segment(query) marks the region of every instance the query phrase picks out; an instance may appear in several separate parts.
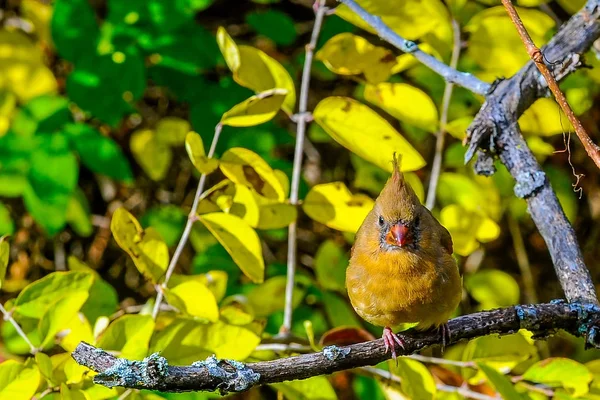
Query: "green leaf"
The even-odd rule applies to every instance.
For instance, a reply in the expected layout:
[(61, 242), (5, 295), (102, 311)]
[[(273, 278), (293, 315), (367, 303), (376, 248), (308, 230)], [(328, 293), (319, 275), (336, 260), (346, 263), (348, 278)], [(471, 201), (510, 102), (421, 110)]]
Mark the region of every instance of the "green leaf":
[(294, 20), (288, 15), (280, 11), (269, 9), (265, 11), (253, 12), (246, 15), (246, 22), (256, 31), (272, 40), (279, 45), (287, 46), (293, 44), (297, 36)]
[(482, 212), (489, 217), (495, 220), (499, 219), (502, 213), (499, 193), (495, 184), (489, 180), (485, 181), (474, 179), (468, 176), (462, 174), (449, 172), (444, 172), (440, 176), (437, 192), (440, 203), (444, 206), (457, 204), (468, 210), (480, 213)]
[(130, 142), (131, 150), (135, 159), (149, 177), (155, 181), (159, 181), (165, 178), (171, 163), (173, 154), (169, 146), (157, 140), (155, 132), (149, 129), (137, 130), (131, 135)]
[(151, 351), (160, 351), (162, 356), (168, 359), (170, 365), (183, 365), (200, 360), (213, 354), (219, 359), (228, 359), (243, 360), (248, 357), (260, 342), (260, 337), (252, 330), (247, 327), (227, 324), (221, 321), (211, 324), (206, 324), (191, 319), (177, 318), (164, 329), (155, 335), (152, 342)]
[(234, 106), (222, 116), (220, 124), (238, 127), (245, 127), (257, 125), (264, 123), (272, 119), (277, 113), (281, 107), (288, 92), (286, 89), (279, 89), (277, 88), (261, 92)]
[(401, 378), (401, 386), (402, 392), (406, 394), (409, 398), (414, 399), (432, 400), (435, 398), (437, 390), (435, 381), (429, 370), (421, 362), (403, 357), (397, 358), (397, 365), (392, 367), (392, 372)]
[(212, 322), (216, 322), (219, 318), (219, 312), (217, 303), (214, 295), (204, 284), (196, 280), (188, 280), (176, 285), (171, 286), (165, 293), (168, 302), (185, 314)]
[(19, 197), (23, 195), (28, 185), (26, 177), (21, 175), (8, 173), (6, 174), (0, 174), (0, 196), (5, 197), (11, 198), (15, 197)]
[(27, 185), (23, 194), (23, 198), (27, 211), (32, 215), (35, 220), (46, 232), (49, 236), (53, 236), (62, 230), (66, 223), (66, 212), (70, 200), (70, 196), (63, 194), (56, 194), (48, 199), (41, 199), (30, 185)]
[(93, 227), (91, 222), (91, 218), (88, 201), (81, 189), (77, 188), (73, 193), (68, 204), (66, 214), (66, 220), (77, 234), (84, 237), (89, 237), (93, 231)]
[(127, 358), (137, 360), (143, 359), (148, 353), (148, 347), (154, 328), (154, 322), (151, 316), (147, 315), (123, 315), (112, 322), (98, 340), (97, 346), (105, 350), (118, 352), (119, 357)]
[(284, 397), (289, 400), (337, 400), (338, 398), (335, 391), (327, 378), (323, 376), (316, 376), (303, 380), (299, 380), (273, 384), (271, 386), (283, 394)]
[(494, 269), (489, 269), (485, 270), (480, 270), (473, 274), (466, 274), (464, 281), (465, 287), (472, 297), (479, 302), (481, 309), (490, 309), (518, 304), (520, 297), (519, 285), (512, 276), (505, 272)]
[(432, 133), (436, 132), (439, 120), (438, 113), (436, 106), (432, 99), (423, 91), (415, 87), (405, 83), (394, 83), (384, 82), (376, 85), (368, 84), (365, 87), (364, 96), (367, 101), (381, 108), (394, 117), (405, 123), (413, 125)]
[(236, 216), (218, 212), (200, 215), (199, 219), (216, 238), (227, 251), (245, 275), (255, 282), (259, 283), (263, 281), (264, 277), (264, 262), (262, 254), (262, 249), (259, 237), (253, 229), (243, 220)]
[(523, 375), (523, 379), (537, 383), (542, 383), (552, 387), (564, 387), (573, 397), (578, 397), (586, 394), (589, 390), (589, 386), (593, 377), (589, 370), (583, 365), (573, 360), (559, 357), (555, 357), (540, 361), (529, 368)]
[(479, 362), (477, 364), (480, 370), (487, 376), (488, 380), (498, 392), (504, 400), (523, 400), (524, 398), (515, 388), (512, 382), (505, 376), (500, 373), (495, 369), (485, 364), (486, 363)]
[(184, 212), (180, 207), (173, 205), (162, 205), (150, 208), (140, 219), (141, 226), (144, 228), (151, 226), (157, 231), (164, 240), (168, 247), (175, 245), (181, 237), (187, 220), (187, 217)]
[(87, 0), (56, 0), (54, 3), (51, 27), (52, 33), (52, 39), (60, 56), (72, 62), (76, 62), (82, 57), (95, 50), (97, 41), (99, 36), (99, 30), (93, 10)]
[[(31, 399), (36, 392), (40, 382), (41, 376), (38, 367), (34, 364), (28, 363), (24, 365), (14, 360), (8, 360), (0, 363), (0, 398), (9, 399)], [(30, 364), (30, 366), (25, 365)]]
[(35, 359), (38, 367), (42, 375), (49, 381), (53, 381), (53, 367), (52, 362), (49, 356), (41, 352), (37, 352), (35, 355)]
[(50, 307), (61, 299), (82, 292), (88, 293), (93, 281), (93, 275), (83, 272), (54, 272), (32, 283), (23, 289), (13, 304), (15, 312), (20, 316), (39, 319), (45, 314)]
[[(284, 310), (285, 299), (286, 277), (282, 275), (270, 278), (260, 285), (254, 287), (247, 295), (249, 304), (251, 305), (254, 313), (257, 317), (267, 317), (275, 312)], [(292, 307), (296, 308), (302, 301), (306, 292), (307, 291), (299, 286), (297, 281), (292, 296)]]
[(316, 185), (309, 191), (302, 205), (304, 212), (312, 219), (324, 224), (333, 229), (352, 233), (356, 232), (374, 205), (374, 201), (368, 196), (361, 194), (357, 194), (353, 195), (345, 185), (341, 182), (334, 182), (330, 183)]
[(63, 296), (49, 307), (42, 317), (39, 323), (39, 329), (42, 339), (41, 347), (44, 348), (54, 342), (56, 334), (62, 330), (69, 327), (69, 324), (77, 314), (88, 298), (90, 292), (81, 290)]
[(7, 241), (5, 235), (0, 238), (0, 290), (2, 287), (4, 282), (9, 261), (10, 255), (10, 247)]
[(0, 236), (5, 235), (12, 235), (15, 230), (15, 226), (9, 211), (3, 203), (0, 203)]
[(319, 247), (315, 256), (314, 263), (314, 267), (317, 279), (322, 288), (329, 290), (334, 290), (345, 294), (345, 274), (349, 259), (347, 254), (342, 247), (332, 240), (325, 240)]
[(325, 291), (323, 294), (323, 305), (328, 318), (332, 326), (337, 327), (343, 326), (361, 328), (361, 322), (347, 300), (342, 299), (340, 296), (332, 292)]
[(156, 284), (164, 274), (167, 268), (169, 261), (169, 256), (168, 247), (154, 228), (150, 227), (145, 230), (142, 229), (139, 223), (134, 216), (122, 207), (114, 212), (111, 222), (111, 230), (118, 245), (129, 254), (139, 272)]
[(423, 158), (404, 137), (399, 134), (388, 122), (367, 106), (353, 99), (345, 97), (329, 97), (324, 99), (318, 104), (313, 113), (315, 121), (335, 140), (340, 144), (357, 155), (387, 171), (392, 173), (392, 156), (395, 151), (402, 155), (401, 171), (411, 171), (419, 169), (426, 164)]
[(186, 150), (190, 159), (197, 170), (203, 174), (209, 174), (218, 169), (219, 161), (215, 159), (207, 157), (204, 148), (201, 136), (195, 132), (189, 132), (186, 137), (185, 142)]
[(68, 108), (68, 100), (62, 97), (47, 95), (42, 95), (31, 100), (15, 115), (11, 130), (21, 136), (31, 136), (38, 132), (51, 133), (59, 129), (65, 124), (71, 120), (71, 114)]
[(129, 163), (118, 144), (110, 138), (102, 135), (99, 131), (88, 125), (84, 124), (67, 124), (64, 129), (65, 133), (68, 135), (74, 149), (78, 153), (82, 163), (92, 171), (125, 182), (132, 182), (133, 176)]
[(190, 131), (191, 127), (189, 122), (183, 119), (175, 117), (165, 117), (158, 121), (155, 128), (156, 136), (156, 140), (161, 143), (171, 146), (178, 146), (183, 144), (187, 135)]

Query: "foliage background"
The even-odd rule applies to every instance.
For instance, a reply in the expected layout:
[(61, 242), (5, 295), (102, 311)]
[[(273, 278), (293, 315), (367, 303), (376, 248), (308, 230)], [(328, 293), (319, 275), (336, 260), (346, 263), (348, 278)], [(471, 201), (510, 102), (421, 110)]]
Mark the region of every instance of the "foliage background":
[[(240, 262), (241, 249), (228, 251), (206, 228), (210, 223), (196, 223), (170, 285), (166, 300), (180, 312), (166, 311), (154, 322), (150, 316), (157, 282), (165, 268), (166, 246), (172, 251), (182, 234), (199, 175), (184, 148), (187, 132), (197, 132), (208, 150), (216, 125), (227, 110), (258, 92), (274, 87), (252, 62), (249, 69), (259, 83), (246, 82), (230, 70), (217, 43), (216, 32), (222, 26), (238, 45), (250, 45), (286, 68), (297, 91), (315, 13), (302, 1), (148, 0), (56, 0), (52, 2), (27, 0), (0, 2), (0, 235), (11, 235), (6, 278), (0, 274), (1, 301), (43, 353), (28, 359), (29, 347), (6, 321), (1, 325), (0, 380), (18, 399), (42, 393), (47, 397), (116, 398), (124, 392), (94, 387), (67, 355), (81, 339), (141, 360), (150, 351), (161, 350), (171, 363), (189, 363), (215, 353), (218, 357), (253, 360), (283, 356), (272, 351), (254, 351), (260, 340), (277, 334), (283, 320), (288, 225), (297, 211), (287, 203), (295, 140), (295, 125), (288, 116), (297, 109), (287, 96), (281, 113), (261, 125), (246, 121), (240, 126), (224, 126), (215, 154), (220, 159), (232, 148), (245, 148), (259, 155), (273, 170), (265, 172), (255, 159), (247, 166), (263, 179), (275, 178), (283, 192), (271, 198), (258, 183), (224, 164), (208, 177), (207, 189), (227, 178), (235, 183), (201, 203), (200, 212), (224, 212), (243, 218), (260, 239), (258, 263)], [(298, 216), (299, 267), (294, 302), (293, 334), (321, 345), (333, 337), (332, 328), (349, 327), (350, 340), (382, 334), (358, 318), (348, 303), (343, 281), (353, 234), (387, 178), (386, 163), (393, 149), (382, 143), (340, 146), (336, 137), (355, 138), (371, 125), (387, 120), (394, 135), (401, 134), (428, 165), (407, 164), (410, 182), (422, 195), (428, 185), (444, 83), (440, 77), (357, 26), (361, 22), (341, 8), (325, 20), (318, 43), (309, 96), (309, 110), (315, 110), (316, 122), (309, 125)], [(544, 243), (527, 213), (524, 201), (513, 196), (511, 178), (501, 164), (494, 178), (477, 177), (462, 163), (464, 152), (460, 142), (482, 99), (456, 87), (448, 111), (449, 133), (434, 213), (452, 233), (465, 287), (464, 298), (457, 313), (563, 297)], [(394, 7), (374, 0), (370, 7), (406, 38), (419, 40), (423, 49), (448, 62), (452, 48), (451, 14), (459, 22), (464, 43), (458, 68), (488, 81), (514, 74), (528, 59), (509, 19), (495, 1), (413, 1)], [(600, 188), (597, 170), (577, 142), (563, 153), (568, 123), (552, 100), (540, 99), (519, 121), (529, 144), (544, 167), (579, 238), (593, 280), (599, 283)], [(488, 337), (447, 349), (446, 358), (483, 361), (500, 372), (548, 384), (562, 398), (596, 398), (599, 365), (596, 351), (583, 351), (583, 341), (562, 333), (535, 345), (526, 332), (501, 339)], [(473, 391), (491, 395), (500, 390), (489, 369), (450, 368), (407, 360), (396, 366), (380, 365), (406, 380), (399, 389), (365, 375), (348, 372), (254, 390), (237, 397), (336, 398), (460, 398), (459, 394), (437, 391), (436, 384), (458, 386), (467, 381)], [(598, 138), (597, 98), (600, 80), (594, 51), (584, 61), (592, 68), (579, 70), (560, 85), (593, 138)], [(583, 2), (523, 0), (519, 12), (537, 44), (542, 45)], [(132, 262), (132, 240), (111, 232), (111, 219), (119, 206), (129, 211), (160, 248), (144, 262)], [(352, 115), (361, 123), (345, 129), (333, 116), (344, 107), (320, 101), (331, 96), (352, 97), (371, 108)], [(581, 378), (571, 385), (556, 377), (536, 376), (535, 362), (550, 357), (557, 369)], [(275, 219), (250, 221), (249, 213), (234, 206), (248, 207), (276, 203)], [(205, 399), (207, 394), (170, 395), (129, 392), (128, 397)], [(581, 193), (575, 191), (569, 156), (577, 174), (584, 174)], [(517, 383), (517, 390), (533, 399), (546, 397)], [(317, 186), (336, 181), (338, 186)], [(72, 271), (63, 276), (52, 271)]]

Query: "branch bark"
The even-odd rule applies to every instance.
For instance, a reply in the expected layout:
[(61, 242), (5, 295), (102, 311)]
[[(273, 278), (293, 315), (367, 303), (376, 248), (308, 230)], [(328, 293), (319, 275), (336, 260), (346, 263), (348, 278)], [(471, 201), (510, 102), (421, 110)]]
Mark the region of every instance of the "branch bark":
[[(383, 339), (342, 347), (328, 346), (320, 352), (267, 361), (246, 364), (231, 360), (218, 360), (212, 357), (204, 361), (196, 362), (189, 366), (169, 366), (164, 358), (155, 353), (141, 362), (121, 359), (82, 341), (71, 355), (77, 362), (99, 373), (94, 378), (94, 382), (108, 387), (119, 386), (130, 388), (158, 390), (167, 392), (190, 391), (207, 391), (238, 392), (247, 390), (253, 386), (306, 378), (379, 363), (390, 358), (390, 353), (385, 351)], [(586, 335), (588, 344), (600, 347), (596, 324), (600, 316), (600, 307), (594, 304), (566, 303), (560, 300), (546, 304), (514, 306), (462, 316), (448, 322), (452, 335), (450, 344), (494, 333), (501, 334), (513, 333), (521, 329), (533, 331), (537, 337), (546, 337), (561, 328), (576, 335)], [(438, 332), (418, 332), (410, 330), (401, 335), (405, 343), (405, 349), (400, 353), (406, 355), (442, 342)]]
[[(478, 157), (475, 167), (478, 174), (489, 175), (494, 174), (493, 155), (498, 156), (516, 181), (514, 191), (517, 196), (526, 200), (530, 214), (547, 245), (559, 280), (568, 300), (598, 303), (595, 288), (585, 264), (573, 229), (566, 217), (545, 174), (524, 140), (517, 122), (522, 113), (538, 98), (549, 95), (547, 83), (538, 70), (534, 62), (530, 61), (511, 79), (497, 81), (486, 98), (485, 102), (467, 132), (468, 149), (464, 161), (469, 161), (476, 152)], [(600, 35), (600, 0), (589, 0), (584, 8), (569, 20), (542, 50), (544, 57), (550, 61), (549, 67), (555, 79), (559, 80), (581, 65), (581, 57)]]

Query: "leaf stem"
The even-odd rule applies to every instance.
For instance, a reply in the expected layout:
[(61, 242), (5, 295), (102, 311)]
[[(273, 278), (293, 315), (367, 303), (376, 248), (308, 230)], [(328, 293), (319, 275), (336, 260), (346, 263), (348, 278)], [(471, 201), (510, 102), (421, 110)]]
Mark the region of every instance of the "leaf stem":
[[(299, 104), (299, 111), (297, 115), (297, 122), (296, 139), (293, 168), (292, 179), (290, 191), (290, 203), (297, 206), (299, 188), (302, 166), (302, 161), (306, 128), (308, 118), (312, 119), (312, 115), (307, 112), (309, 86), (312, 63), (314, 53), (324, 17), (328, 11), (328, 7), (325, 7), (325, 0), (317, 0), (316, 15), (310, 41), (306, 48), (305, 62), (303, 68)], [(295, 272), (297, 260), (297, 224), (295, 220), (288, 226), (287, 278), (285, 296), (284, 319), (283, 324), (280, 329), (280, 335), (287, 335), (290, 333), (292, 324), (292, 299), (295, 282)]]
[(11, 313), (6, 310), (2, 304), (0, 304), (0, 311), (3, 315), (3, 319), (11, 323), (20, 337), (27, 343), (30, 348), (30, 352), (32, 355), (36, 354), (39, 350), (34, 346), (20, 326), (13, 318)]
[[(448, 110), (454, 85), (451, 81), (446, 81), (442, 102), (439, 131), (438, 129), (436, 139), (435, 154), (432, 166), (431, 174), (426, 201), (426, 207), (431, 210), (435, 204), (436, 194), (442, 163), (445, 140), (445, 133), (447, 125), (448, 115)], [(456, 20), (452, 18), (453, 37), (454, 43), (451, 58), (450, 67), (456, 69), (461, 50), (460, 26)]]
[(545, 63), (544, 56), (539, 48), (535, 45), (511, 1), (512, 0), (501, 0), (512, 21), (515, 26), (528, 54), (546, 81), (552, 93), (574, 128), (588, 155), (594, 162), (599, 169), (600, 167), (600, 147), (593, 142), (574, 113), (567, 101), (556, 80)]
[[(157, 289), (157, 295), (152, 314), (152, 318), (155, 320), (159, 312), (164, 296), (164, 292), (177, 263), (190, 236), (193, 225), (197, 220), (196, 212), (201, 195), (204, 191), (207, 175), (208, 174), (202, 174), (196, 191), (191, 209), (182, 235), (168, 266), (166, 271), (164, 281)], [(216, 148), (223, 126), (219, 123), (215, 126), (215, 131), (207, 157), (211, 159), (214, 155)]]

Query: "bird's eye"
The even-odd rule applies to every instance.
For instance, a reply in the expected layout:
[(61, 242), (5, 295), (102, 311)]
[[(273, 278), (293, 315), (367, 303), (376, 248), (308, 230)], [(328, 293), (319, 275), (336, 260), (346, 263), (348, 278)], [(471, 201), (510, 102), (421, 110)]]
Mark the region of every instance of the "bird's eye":
[(383, 216), (379, 216), (379, 217), (378, 221), (380, 226), (383, 226), (385, 221), (384, 220)]

